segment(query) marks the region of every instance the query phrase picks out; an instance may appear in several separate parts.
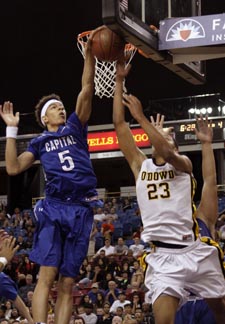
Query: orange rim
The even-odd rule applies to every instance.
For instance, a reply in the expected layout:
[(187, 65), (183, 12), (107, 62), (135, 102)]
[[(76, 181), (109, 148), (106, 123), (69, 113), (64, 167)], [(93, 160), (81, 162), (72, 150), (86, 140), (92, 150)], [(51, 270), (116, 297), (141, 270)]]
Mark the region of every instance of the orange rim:
[[(77, 40), (79, 43), (84, 45), (84, 43), (85, 45), (89, 36), (92, 31), (92, 30), (88, 31), (85, 31), (79, 34), (78, 33)], [(126, 43), (125, 46), (125, 50), (128, 51), (132, 51), (138, 48), (135, 47), (135, 46), (130, 43)], [(83, 39), (86, 37), (86, 40)]]

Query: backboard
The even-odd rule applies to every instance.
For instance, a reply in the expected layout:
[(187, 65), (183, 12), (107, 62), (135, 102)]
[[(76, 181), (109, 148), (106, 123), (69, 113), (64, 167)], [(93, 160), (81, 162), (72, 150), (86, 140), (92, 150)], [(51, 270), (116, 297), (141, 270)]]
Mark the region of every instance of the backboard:
[[(122, 35), (128, 43), (130, 43), (137, 47), (144, 56), (149, 58), (162, 65), (190, 83), (195, 84), (203, 84), (206, 78), (205, 67), (205, 61), (197, 61), (174, 64), (173, 59), (173, 55), (169, 50), (159, 51), (158, 43), (159, 39), (157, 29), (160, 29), (160, 21), (172, 17), (186, 17), (199, 16), (201, 13), (201, 0), (117, 0), (102, 0), (102, 16), (104, 24), (114, 31)], [(151, 27), (152, 25), (157, 28)]]

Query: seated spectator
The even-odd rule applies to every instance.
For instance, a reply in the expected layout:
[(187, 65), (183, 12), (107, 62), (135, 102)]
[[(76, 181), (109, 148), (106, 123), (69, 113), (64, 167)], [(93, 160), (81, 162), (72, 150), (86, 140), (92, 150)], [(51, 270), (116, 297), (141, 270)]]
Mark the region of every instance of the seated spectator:
[(140, 311), (142, 307), (142, 303), (140, 295), (138, 292), (134, 292), (132, 296), (132, 298), (131, 302), (133, 306), (132, 311), (133, 314), (135, 314), (138, 308)]
[(84, 304), (84, 314), (80, 314), (80, 316), (84, 319), (85, 323), (86, 324), (96, 324), (98, 319), (96, 314), (94, 312), (94, 308), (93, 304), (89, 303), (85, 303), (87, 304)]
[(123, 307), (119, 307), (121, 306), (117, 307), (116, 312), (114, 316), (118, 316), (122, 318), (123, 318), (123, 311), (124, 311)]
[(88, 293), (88, 295), (90, 299), (93, 304), (96, 304), (97, 300), (97, 297), (98, 293), (101, 293), (101, 290), (99, 288), (98, 282), (97, 284), (96, 282), (92, 284), (91, 289)]
[(133, 269), (131, 279), (131, 287), (135, 286), (136, 287), (140, 288), (141, 286), (144, 282), (144, 274), (142, 268), (141, 269), (140, 264), (138, 260), (137, 260), (133, 262)]
[(118, 288), (124, 290), (126, 290), (130, 284), (130, 282), (129, 275), (127, 271), (123, 271), (122, 273), (121, 271), (121, 276), (116, 276), (116, 279), (115, 280)]
[(97, 264), (97, 265), (94, 266), (93, 272), (93, 276), (92, 281), (95, 283), (99, 283), (104, 280), (105, 280), (105, 270)]
[(152, 304), (144, 302), (142, 305), (142, 311), (144, 319), (144, 322), (147, 323), (154, 323), (154, 317), (152, 308)]
[(123, 314), (124, 320), (125, 320), (129, 318), (134, 318), (134, 314), (132, 312), (132, 308), (133, 306), (131, 302), (130, 303), (126, 303), (124, 306), (124, 310)]
[(110, 211), (107, 215), (106, 213), (106, 219), (112, 218), (111, 219), (113, 220), (111, 221), (116, 221), (118, 218), (118, 213), (117, 215), (116, 210), (113, 206), (112, 208), (111, 206)]
[(95, 214), (94, 215), (94, 221), (97, 222), (102, 222), (106, 220), (106, 216), (104, 212), (103, 213), (103, 208), (99, 207), (98, 207)]
[(115, 299), (112, 305), (111, 304), (110, 312), (114, 314), (116, 313), (117, 307), (121, 307), (124, 308), (124, 304), (125, 305), (132, 302), (130, 302), (130, 301), (126, 299), (126, 296), (124, 292), (122, 291), (118, 294), (118, 298), (116, 301)]
[(123, 203), (122, 208), (123, 212), (126, 212), (126, 210), (132, 209), (132, 205), (129, 199), (127, 198), (125, 198)]
[(112, 235), (115, 229), (114, 225), (113, 224), (113, 217), (111, 216), (109, 216), (106, 221), (103, 222), (101, 226), (101, 232), (105, 239), (109, 239), (111, 240)]
[(110, 304), (111, 305), (112, 305), (114, 301), (118, 299), (119, 292), (120, 292), (118, 288), (116, 286), (116, 282), (114, 281), (109, 281), (108, 285), (108, 289), (105, 292), (105, 300), (109, 302)]
[[(92, 258), (93, 265), (99, 264), (97, 265), (99, 265), (103, 268), (105, 268), (108, 262), (108, 258), (106, 257), (106, 253), (104, 249), (100, 248), (96, 253)], [(101, 259), (101, 262), (98, 261)], [(97, 252), (98, 252), (100, 253), (97, 254)]]
[(25, 300), (27, 296), (28, 291), (34, 291), (36, 285), (35, 284), (34, 282), (33, 284), (33, 278), (31, 274), (27, 274), (25, 277), (26, 284), (23, 286), (19, 288), (19, 294), (23, 300)]
[(103, 292), (102, 291), (98, 291), (100, 292), (97, 292), (96, 301), (94, 304), (96, 308), (103, 308), (105, 301), (105, 296)]
[(115, 210), (117, 214), (118, 210), (119, 212), (120, 206), (118, 202), (117, 198), (113, 197), (115, 198), (112, 198), (112, 206)]
[(11, 300), (6, 300), (6, 302), (4, 304), (6, 308), (5, 314), (5, 318), (8, 320), (10, 319), (13, 306), (13, 304)]
[(142, 324), (146, 323), (144, 321), (144, 316), (142, 312), (142, 309), (141, 308), (137, 308), (134, 314), (134, 316), (138, 324)]
[(94, 272), (90, 263), (88, 263), (85, 270), (85, 274), (84, 272), (83, 275), (79, 278), (79, 280), (80, 278), (79, 283), (86, 284), (87, 284), (92, 281), (92, 280), (94, 276)]
[(108, 258), (108, 262), (106, 266), (105, 271), (110, 272), (113, 274), (121, 270), (119, 263), (116, 261), (114, 255), (109, 255)]
[(114, 253), (117, 256), (122, 256), (126, 255), (128, 250), (128, 246), (126, 244), (125, 246), (124, 239), (121, 237), (119, 237), (117, 241), (117, 245), (115, 246)]
[(106, 290), (108, 289), (108, 285), (109, 281), (114, 281), (114, 277), (112, 273), (110, 272), (106, 272), (105, 275), (105, 279), (103, 281), (99, 282), (99, 286), (102, 290)]
[(111, 240), (108, 238), (106, 238), (105, 241), (105, 245), (97, 251), (95, 255), (93, 256), (94, 260), (100, 253), (100, 252), (104, 250), (105, 252), (105, 256), (108, 257), (110, 255), (114, 254), (114, 246), (111, 245)]
[(132, 239), (134, 239), (134, 244), (130, 245), (129, 249), (132, 251), (133, 251), (133, 257), (137, 258), (142, 255), (144, 248), (145, 248), (143, 244), (140, 243), (140, 238), (137, 236), (136, 236)]
[(79, 305), (83, 306), (88, 303), (89, 303), (93, 304), (92, 300), (91, 300), (89, 295), (88, 294), (84, 294), (82, 297)]
[(74, 320), (74, 324), (85, 324), (85, 322), (83, 318), (83, 317), (76, 315), (75, 314)]
[(102, 316), (99, 316), (97, 324), (111, 324), (112, 322), (112, 317), (113, 317), (111, 313), (110, 312), (110, 304), (109, 302), (105, 302), (103, 306), (103, 312)]
[(112, 324), (122, 324), (123, 320), (120, 316), (115, 315), (114, 317), (113, 315)]

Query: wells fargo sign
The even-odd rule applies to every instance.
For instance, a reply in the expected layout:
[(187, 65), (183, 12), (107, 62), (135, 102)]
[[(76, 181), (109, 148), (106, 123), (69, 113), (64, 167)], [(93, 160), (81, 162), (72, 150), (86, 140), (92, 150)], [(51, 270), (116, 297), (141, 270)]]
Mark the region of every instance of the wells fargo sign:
[[(113, 131), (92, 132), (91, 131), (88, 135), (88, 139), (89, 151), (92, 152), (99, 152), (108, 151), (119, 150), (120, 148), (119, 149), (118, 139), (116, 135), (116, 132), (112, 130)], [(132, 134), (135, 141), (138, 147), (148, 147), (150, 146), (150, 142), (147, 135), (141, 128), (136, 128), (138, 129), (131, 129)]]

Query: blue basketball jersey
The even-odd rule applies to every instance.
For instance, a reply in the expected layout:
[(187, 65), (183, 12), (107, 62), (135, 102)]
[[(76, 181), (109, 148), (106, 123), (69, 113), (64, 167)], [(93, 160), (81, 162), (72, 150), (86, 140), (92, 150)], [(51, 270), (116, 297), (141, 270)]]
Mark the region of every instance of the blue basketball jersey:
[(5, 273), (1, 272), (0, 275), (0, 298), (5, 297), (3, 298), (9, 299), (13, 301), (16, 299), (18, 293), (17, 291), (17, 287), (14, 281), (8, 276)]
[(40, 160), (44, 169), (46, 184), (46, 197), (59, 199), (70, 202), (81, 201), (93, 197), (97, 195), (96, 189), (97, 182), (90, 158), (88, 149), (87, 138), (87, 125), (83, 128), (76, 114), (72, 113), (68, 119), (66, 124), (59, 127), (57, 132), (44, 131), (41, 135), (36, 138), (32, 139), (27, 150), (33, 154), (36, 160)]

